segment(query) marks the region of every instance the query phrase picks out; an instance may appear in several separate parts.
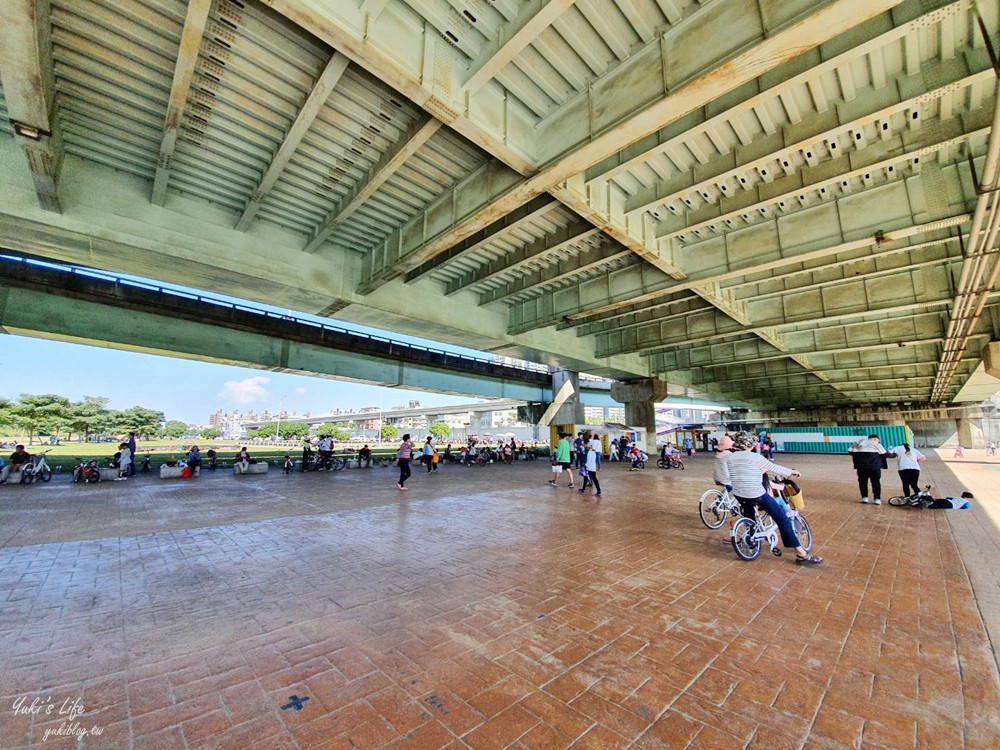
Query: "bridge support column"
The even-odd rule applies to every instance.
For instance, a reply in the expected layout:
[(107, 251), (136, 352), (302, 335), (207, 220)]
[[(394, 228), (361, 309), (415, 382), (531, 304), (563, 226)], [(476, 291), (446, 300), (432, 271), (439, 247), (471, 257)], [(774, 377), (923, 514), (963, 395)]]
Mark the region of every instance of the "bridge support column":
[(579, 373), (563, 370), (558, 370), (552, 373), (552, 387), (553, 397), (557, 398), (568, 382), (571, 386), (573, 392), (566, 400), (562, 402), (550, 421), (551, 425), (568, 425), (583, 424), (585, 420), (584, 408), (580, 396)]
[(982, 357), (986, 373), (995, 378), (1000, 379), (1000, 342), (991, 342), (984, 347), (982, 351)]
[(981, 448), (985, 447), (985, 443), (982, 426), (982, 420), (969, 418), (960, 418), (956, 420), (958, 444), (965, 448)]
[(625, 405), (625, 421), (629, 426), (645, 428), (646, 432), (647, 447), (650, 451), (656, 448), (656, 405), (666, 397), (668, 392), (668, 383), (654, 379), (646, 379), (638, 381), (613, 383), (611, 389), (612, 398)]

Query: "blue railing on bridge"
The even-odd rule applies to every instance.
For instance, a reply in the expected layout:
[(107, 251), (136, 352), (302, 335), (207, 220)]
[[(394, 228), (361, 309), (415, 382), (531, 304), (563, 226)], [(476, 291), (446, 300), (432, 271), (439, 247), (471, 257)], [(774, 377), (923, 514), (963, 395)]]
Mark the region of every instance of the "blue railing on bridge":
[(550, 367), (537, 363), (522, 361), (512, 364), (507, 362), (499, 363), (491, 359), (400, 341), (386, 337), (361, 332), (288, 314), (275, 313), (268, 310), (151, 283), (131, 279), (111, 273), (85, 267), (8, 254), (0, 254), (1, 259), (32, 265), (70, 274), (113, 282), (118, 285), (127, 286), (258, 315), (268, 318), (309, 326), (320, 329), (415, 350), (438, 354), (493, 366), (498, 365), (531, 372), (548, 373), (552, 371)]

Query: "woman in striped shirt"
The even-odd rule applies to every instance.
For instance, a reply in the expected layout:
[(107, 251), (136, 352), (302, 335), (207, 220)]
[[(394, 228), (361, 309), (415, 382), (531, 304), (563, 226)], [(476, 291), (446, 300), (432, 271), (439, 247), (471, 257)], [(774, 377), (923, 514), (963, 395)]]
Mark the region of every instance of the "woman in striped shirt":
[(755, 436), (741, 431), (733, 437), (733, 452), (726, 461), (716, 462), (716, 469), (723, 484), (733, 487), (733, 493), (748, 517), (754, 518), (755, 505), (760, 505), (778, 525), (784, 547), (796, 549), (796, 563), (804, 565), (814, 565), (822, 563), (822, 558), (812, 555), (801, 546), (783, 505), (779, 504), (764, 487), (764, 476), (768, 471), (783, 478), (800, 476), (799, 472), (773, 463), (752, 450), (757, 441)]

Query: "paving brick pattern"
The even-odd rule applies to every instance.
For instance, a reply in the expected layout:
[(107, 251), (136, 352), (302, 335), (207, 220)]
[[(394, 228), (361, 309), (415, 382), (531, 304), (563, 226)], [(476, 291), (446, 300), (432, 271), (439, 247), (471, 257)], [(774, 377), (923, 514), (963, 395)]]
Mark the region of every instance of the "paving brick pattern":
[[(738, 562), (724, 530), (708, 531), (697, 520), (695, 504), (710, 475), (711, 458), (696, 457), (685, 472), (604, 467), (602, 502), (546, 485), (547, 464), (442, 469), (435, 477), (416, 472), (407, 496), (395, 491), (390, 470), (348, 471), (326, 476), (206, 477), (181, 484), (153, 480), (83, 487), (0, 488), (0, 747), (281, 750), (285, 748), (473, 748), (769, 748), (990, 748), (1000, 747), (1000, 680), (988, 630), (991, 608), (1000, 604), (997, 570), (1000, 465), (928, 462), (927, 477), (954, 493), (960, 476), (983, 501), (964, 514), (859, 506), (846, 459), (797, 456), (780, 459), (803, 470), (809, 517), (825, 566), (796, 567), (790, 555)], [(76, 727), (104, 729), (81, 739), (45, 731), (74, 729), (63, 709), (77, 698), (85, 710)], [(299, 711), (287, 706), (291, 697), (308, 698)]]

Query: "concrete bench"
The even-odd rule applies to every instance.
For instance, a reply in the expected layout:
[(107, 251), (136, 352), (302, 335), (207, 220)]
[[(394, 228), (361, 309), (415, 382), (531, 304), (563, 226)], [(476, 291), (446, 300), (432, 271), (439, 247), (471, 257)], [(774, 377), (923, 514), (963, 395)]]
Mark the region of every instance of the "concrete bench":
[[(159, 472), (161, 479), (172, 478), (181, 478), (183, 468), (186, 467), (161, 465)], [(194, 469), (194, 477), (200, 476), (200, 466)]]
[[(264, 474), (268, 473), (269, 465), (267, 462), (261, 462), (249, 464), (246, 474)], [(240, 467), (234, 464), (234, 474), (241, 474)]]

